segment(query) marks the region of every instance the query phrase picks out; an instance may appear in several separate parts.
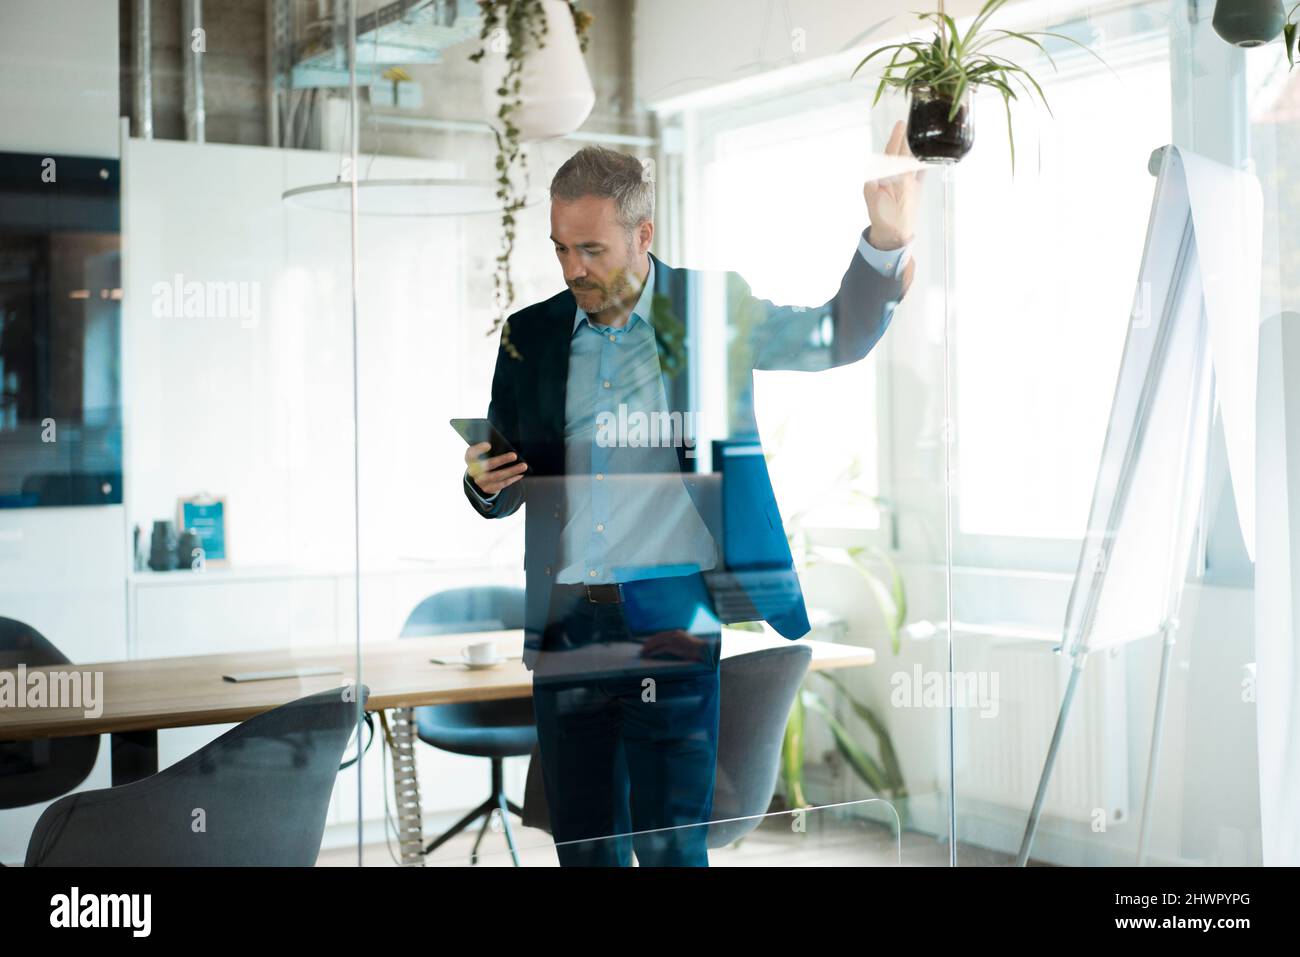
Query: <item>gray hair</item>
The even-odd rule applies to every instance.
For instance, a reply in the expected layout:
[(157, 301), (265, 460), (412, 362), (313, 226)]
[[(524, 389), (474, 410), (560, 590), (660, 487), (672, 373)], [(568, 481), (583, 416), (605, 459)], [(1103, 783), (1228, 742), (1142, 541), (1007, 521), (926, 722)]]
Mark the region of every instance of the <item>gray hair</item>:
[(566, 161), (555, 174), (550, 187), (550, 199), (575, 200), (588, 195), (614, 199), (619, 223), (630, 232), (642, 222), (653, 218), (655, 201), (655, 184), (651, 171), (653, 167), (632, 156), (594, 145), (583, 147)]

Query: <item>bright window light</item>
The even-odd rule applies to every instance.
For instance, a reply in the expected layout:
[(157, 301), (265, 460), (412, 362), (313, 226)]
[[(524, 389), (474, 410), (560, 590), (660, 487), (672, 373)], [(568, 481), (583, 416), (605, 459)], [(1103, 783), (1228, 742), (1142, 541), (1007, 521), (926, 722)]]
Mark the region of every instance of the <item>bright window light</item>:
[(1016, 170), (1013, 184), (1002, 101), (994, 95), (981, 96), (975, 105), (980, 143), (962, 163), (954, 183), (954, 286), (956, 461), (954, 511), (962, 534), (1076, 540), (1083, 534), (1140, 264), (1155, 182), (1147, 167), (1152, 150), (1171, 141), (1170, 70), (1166, 55), (1127, 66), (1113, 66), (1121, 81), (1099, 64), (1067, 78), (1053, 79), (1050, 69), (1038, 74), (1056, 119), (1041, 110), (1016, 124)]
[[(706, 268), (734, 270), (745, 278), (755, 295), (782, 305), (821, 305), (835, 293), (869, 218), (862, 195), (863, 158), (870, 150), (869, 114), (856, 103), (789, 112), (779, 107), (780, 119), (759, 118), (712, 132), (702, 153), (713, 157), (700, 168), (698, 264)], [(878, 490), (875, 354), (861, 362), (822, 373), (764, 372), (755, 376), (754, 407), (782, 517), (807, 526), (878, 528), (880, 519), (874, 500)]]

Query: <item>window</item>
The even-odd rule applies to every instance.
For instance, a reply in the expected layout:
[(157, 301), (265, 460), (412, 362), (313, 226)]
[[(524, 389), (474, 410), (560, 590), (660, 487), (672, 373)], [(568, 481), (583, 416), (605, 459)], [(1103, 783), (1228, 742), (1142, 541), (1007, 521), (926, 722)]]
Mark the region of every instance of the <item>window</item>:
[(1086, 32), (1050, 27), (1091, 45), (1115, 72), (1077, 48), (1051, 51), (1062, 71), (1056, 75), (1043, 58), (1021, 60), (1039, 79), (1054, 115), (1021, 109), (1015, 120), (1016, 168), (1012, 182), (1003, 103), (995, 93), (980, 94), (975, 103), (979, 142), (953, 180), (952, 294), (955, 442), (954, 513), (960, 559), (977, 558), (987, 537), (1077, 541), (1083, 535), (1138, 274), (1155, 181), (1147, 169), (1151, 151), (1172, 141), (1169, 42), (1164, 32), (1126, 35), (1125, 28), (1144, 21), (1137, 7), (1106, 19), (1088, 20)]
[[(1084, 529), (1141, 258), (1155, 180), (1147, 169), (1151, 152), (1174, 140), (1168, 8), (1159, 0), (1095, 10), (1068, 22), (1005, 22), (1004, 28), (1061, 32), (1087, 45), (1108, 64), (1061, 40), (1047, 46), (1060, 72), (1027, 45), (1008, 41), (1003, 52), (1035, 71), (1055, 116), (1021, 96), (1015, 115), (1016, 168), (1013, 180), (1002, 98), (982, 91), (975, 102), (978, 146), (952, 174), (950, 255), (954, 442), (954, 559), (961, 563), (1072, 572)], [(837, 61), (803, 86), (685, 110), (681, 236), (690, 266), (740, 271), (757, 295), (782, 303), (819, 304), (832, 295), (865, 217), (860, 157), (879, 148), (894, 119), (862, 102), (875, 86), (846, 83), (851, 67)], [(943, 522), (936, 488), (940, 376), (939, 330), (942, 172), (932, 168), (926, 179), (922, 227), (935, 233), (917, 244), (922, 263), (904, 309), (911, 330), (896, 329), (864, 362), (828, 373), (760, 373), (754, 403), (783, 514), (809, 511), (806, 522), (878, 528), (874, 496), (896, 490), (904, 508), (926, 512), (917, 529)], [(717, 398), (716, 415), (728, 419), (734, 391)], [(843, 458), (829, 463), (811, 450), (833, 450)]]
[[(862, 195), (862, 159), (870, 150), (869, 112), (862, 109), (857, 92), (841, 82), (839, 88), (823, 88), (695, 116), (695, 148), (685, 163), (696, 184), (686, 206), (685, 248), (690, 266), (736, 271), (747, 281), (755, 295), (781, 305), (818, 306), (833, 297), (868, 219)], [(878, 492), (877, 359), (876, 350), (863, 361), (825, 372), (756, 372), (753, 403), (782, 517), (805, 524), (875, 529), (880, 523), (874, 499)], [(730, 369), (728, 388), (704, 417), (736, 423), (744, 418), (739, 408), (748, 370)], [(704, 357), (710, 368), (721, 360), (716, 351)]]

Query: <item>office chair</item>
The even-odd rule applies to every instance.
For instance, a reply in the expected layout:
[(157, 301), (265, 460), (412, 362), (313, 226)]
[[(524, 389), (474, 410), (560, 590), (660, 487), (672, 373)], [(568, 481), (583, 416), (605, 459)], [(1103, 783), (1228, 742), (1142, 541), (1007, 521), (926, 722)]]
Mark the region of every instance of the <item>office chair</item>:
[[(729, 845), (755, 829), (770, 806), (775, 789), (786, 725), (794, 699), (809, 668), (812, 652), (806, 644), (795, 643), (724, 658), (720, 665), (719, 733), (714, 795), (707, 841), (709, 849)], [(526, 783), (524, 825), (549, 831), (547, 806), (538, 752), (534, 751)]]
[[(423, 852), (427, 856), (479, 819), (483, 819), (470, 855), (471, 864), (478, 863), (478, 850), (494, 811), (500, 811), (503, 829), (509, 849), (517, 864), (517, 850), (508, 815), (523, 817), (523, 810), (504, 795), (503, 759), (530, 754), (537, 739), (531, 699), (525, 698), (425, 706), (415, 709), (418, 737), (431, 746), (454, 753), (491, 759), (491, 789), (488, 797), (449, 829), (427, 844)], [(520, 629), (524, 627), (524, 590), (504, 587), (469, 587), (438, 592), (425, 599), (409, 616), (400, 637)]]
[[(27, 846), (26, 866), (314, 866), (317, 862), (329, 804), (342, 755), (357, 724), (357, 705), (341, 686), (302, 698), (245, 721), (193, 754), (147, 778), (119, 787), (70, 794), (49, 806), (39, 819)], [(363, 707), (369, 689), (359, 688)]]
[(783, 742), (790, 711), (810, 664), (813, 651), (807, 644), (792, 642), (787, 645), (722, 659), (721, 665), (719, 742), (713, 806), (707, 844), (711, 849), (727, 846), (754, 830), (770, 806), (778, 776)]
[[(42, 803), (64, 795), (73, 790), (87, 778), (96, 763), (100, 745), (100, 736), (95, 735), (16, 741), (0, 741), (0, 809), (9, 809)], [(25, 623), (13, 619), (0, 617), (0, 668), (15, 669), (21, 664), (30, 667), (70, 664), (69, 659), (44, 637)]]

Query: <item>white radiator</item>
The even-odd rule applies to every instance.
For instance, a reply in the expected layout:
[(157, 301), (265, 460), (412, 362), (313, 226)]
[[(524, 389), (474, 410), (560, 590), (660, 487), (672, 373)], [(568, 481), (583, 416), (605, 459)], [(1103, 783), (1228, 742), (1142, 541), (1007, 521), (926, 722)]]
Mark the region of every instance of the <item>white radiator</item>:
[[(1052, 653), (1050, 642), (967, 636), (959, 630), (954, 664), (958, 672), (985, 672), (985, 681), (997, 680), (996, 714), (982, 717), (980, 707), (961, 708), (956, 711), (956, 790), (958, 806), (971, 799), (1026, 812), (1031, 807), (1060, 709), (1069, 670), (1069, 658)], [(1108, 827), (1129, 818), (1128, 754), (1124, 657), (1098, 651), (1088, 658), (1068, 721), (1044, 805), (1044, 821), (1056, 817), (1090, 824), (1103, 816)]]

